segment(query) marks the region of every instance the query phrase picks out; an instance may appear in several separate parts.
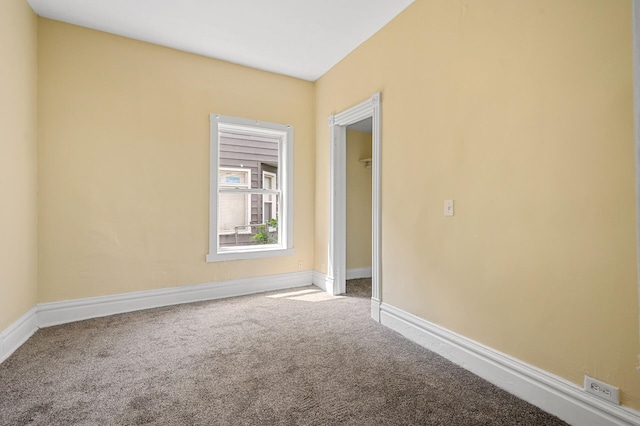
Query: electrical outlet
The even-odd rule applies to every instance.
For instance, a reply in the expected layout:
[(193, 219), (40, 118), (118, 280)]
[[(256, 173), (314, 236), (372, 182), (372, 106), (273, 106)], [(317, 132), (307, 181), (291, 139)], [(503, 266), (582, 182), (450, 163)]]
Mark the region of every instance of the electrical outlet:
[(586, 375), (584, 377), (584, 388), (587, 392), (613, 403), (619, 406), (619, 389), (590, 377)]
[(301, 270), (303, 267), (303, 260), (298, 260), (298, 270)]

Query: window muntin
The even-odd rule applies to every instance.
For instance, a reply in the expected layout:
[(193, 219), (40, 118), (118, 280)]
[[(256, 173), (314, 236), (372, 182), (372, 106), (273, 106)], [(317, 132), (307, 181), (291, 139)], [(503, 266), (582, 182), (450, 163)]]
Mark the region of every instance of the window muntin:
[(291, 254), (293, 237), (292, 214), (293, 130), (290, 126), (211, 114), (211, 171), (210, 194), (210, 239), (207, 261), (229, 260)]

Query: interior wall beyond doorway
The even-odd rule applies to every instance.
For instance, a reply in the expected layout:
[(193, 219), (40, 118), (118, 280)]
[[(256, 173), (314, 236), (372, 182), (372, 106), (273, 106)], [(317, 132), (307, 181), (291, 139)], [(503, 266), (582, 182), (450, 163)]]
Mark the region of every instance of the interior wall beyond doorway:
[(370, 268), (372, 264), (372, 168), (366, 168), (362, 159), (371, 159), (372, 155), (371, 134), (347, 129), (346, 158), (347, 192), (346, 199), (347, 212), (346, 247), (346, 264), (347, 270), (366, 268)]

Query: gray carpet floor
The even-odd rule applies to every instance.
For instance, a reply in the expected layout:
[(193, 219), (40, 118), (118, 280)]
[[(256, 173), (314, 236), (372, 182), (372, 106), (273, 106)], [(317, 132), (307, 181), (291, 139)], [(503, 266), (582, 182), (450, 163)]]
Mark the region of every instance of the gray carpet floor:
[(346, 297), (330, 297), (313, 286), (276, 292), (136, 312), (41, 329), (0, 366), (0, 425), (418, 425), (565, 425), (562, 421), (513, 396), (370, 320), (370, 280), (351, 280)]

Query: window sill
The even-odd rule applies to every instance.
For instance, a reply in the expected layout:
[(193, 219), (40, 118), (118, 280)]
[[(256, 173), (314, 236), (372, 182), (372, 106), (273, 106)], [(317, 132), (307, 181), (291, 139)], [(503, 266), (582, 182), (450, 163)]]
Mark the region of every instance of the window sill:
[(228, 251), (228, 252), (209, 253), (206, 257), (206, 262), (208, 263), (224, 261), (238, 260), (262, 258), (285, 256), (289, 256), (294, 254), (294, 248), (277, 248), (259, 249), (251, 248), (253, 249)]

